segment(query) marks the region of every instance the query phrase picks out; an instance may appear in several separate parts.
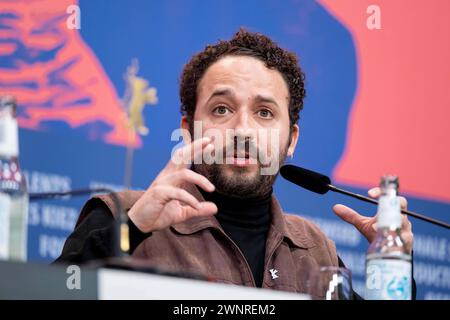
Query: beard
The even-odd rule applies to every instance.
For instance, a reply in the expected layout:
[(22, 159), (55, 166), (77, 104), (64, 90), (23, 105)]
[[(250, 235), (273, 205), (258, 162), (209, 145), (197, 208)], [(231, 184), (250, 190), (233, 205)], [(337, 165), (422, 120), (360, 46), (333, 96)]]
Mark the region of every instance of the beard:
[(278, 157), (279, 164), (275, 174), (261, 174), (262, 164), (257, 159), (256, 164), (248, 167), (240, 167), (229, 164), (207, 164), (203, 163), (199, 164), (192, 164), (192, 170), (206, 177), (215, 187), (215, 191), (221, 194), (231, 197), (245, 199), (256, 198), (260, 198), (265, 196), (272, 191), (272, 188), (278, 174), (280, 168), (283, 164), (287, 155), (288, 143), (286, 147), (280, 150)]

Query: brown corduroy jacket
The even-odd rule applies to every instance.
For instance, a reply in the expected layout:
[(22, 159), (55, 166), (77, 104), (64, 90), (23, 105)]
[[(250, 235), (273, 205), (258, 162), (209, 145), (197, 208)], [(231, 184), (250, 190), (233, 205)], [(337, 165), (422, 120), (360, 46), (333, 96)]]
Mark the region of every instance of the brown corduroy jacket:
[[(134, 250), (133, 256), (138, 258), (145, 259), (152, 265), (170, 270), (200, 273), (212, 278), (219, 282), (238, 285), (255, 286), (251, 270), (243, 254), (239, 248), (224, 231), (215, 217), (197, 217), (169, 227), (163, 230), (155, 231)], [(321, 266), (338, 266), (338, 259), (334, 243), (322, 233), (320, 229), (313, 223), (296, 215), (284, 214), (275, 196), (272, 196), (271, 209), (272, 218), (267, 237), (265, 258), (264, 277), (262, 287), (300, 293), (309, 293), (319, 297), (323, 296), (325, 288), (316, 290), (321, 292), (312, 292), (305, 286), (312, 271), (317, 270)], [(117, 194), (123, 210), (127, 212), (144, 193), (140, 191), (125, 191)], [(118, 213), (111, 195), (95, 196), (97, 204), (100, 199), (109, 209), (116, 218)], [(92, 210), (89, 201), (82, 211), (79, 218), (78, 223)], [(202, 196), (198, 190), (189, 189), (198, 199), (203, 200)]]

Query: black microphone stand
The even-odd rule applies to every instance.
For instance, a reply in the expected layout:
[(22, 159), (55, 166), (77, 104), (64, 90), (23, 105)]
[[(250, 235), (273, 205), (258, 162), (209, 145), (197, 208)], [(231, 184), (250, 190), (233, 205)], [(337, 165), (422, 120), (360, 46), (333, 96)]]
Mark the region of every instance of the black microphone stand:
[[(324, 194), (331, 190), (331, 191), (339, 193), (370, 203), (378, 205), (378, 201), (368, 197), (342, 189), (331, 184), (331, 180), (328, 176), (303, 168), (290, 164), (281, 166), (280, 171), (281, 176), (287, 180), (299, 186), (315, 193)], [(448, 229), (450, 229), (450, 224), (426, 216), (412, 211), (401, 209), (402, 213), (429, 223)]]
[[(378, 205), (378, 201), (374, 199), (355, 193), (339, 188), (331, 184), (328, 184), (328, 189), (332, 191), (346, 195), (366, 202)], [(434, 224), (445, 228), (450, 229), (450, 224), (431, 218), (415, 212), (403, 209), (400, 209), (402, 213), (415, 218)]]

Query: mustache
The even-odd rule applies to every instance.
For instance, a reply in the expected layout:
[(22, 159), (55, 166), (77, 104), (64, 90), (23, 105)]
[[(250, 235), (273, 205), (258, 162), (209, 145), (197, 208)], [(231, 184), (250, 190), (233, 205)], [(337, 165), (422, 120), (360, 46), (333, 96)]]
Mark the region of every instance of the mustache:
[(234, 137), (233, 141), (226, 145), (222, 150), (222, 154), (225, 158), (228, 157), (234, 156), (234, 157), (255, 159), (259, 164), (267, 164), (267, 162), (270, 158), (262, 149), (257, 146), (254, 139), (246, 138), (242, 138)]
[[(194, 161), (194, 165), (199, 165), (199, 168), (203, 168), (203, 166), (210, 166), (217, 169), (216, 166), (233, 164), (235, 162), (230, 162), (232, 157), (239, 158), (246, 158), (249, 164), (257, 165), (260, 169), (260, 175), (276, 175), (281, 165), (285, 160), (287, 152), (287, 145), (283, 148), (273, 141), (270, 145), (263, 141), (259, 147), (255, 142), (255, 140), (249, 139), (239, 140), (235, 138), (233, 141), (228, 140), (224, 148), (222, 144), (223, 140), (211, 141), (215, 148), (209, 152), (200, 157), (199, 162)], [(264, 148), (268, 151), (263, 153)]]

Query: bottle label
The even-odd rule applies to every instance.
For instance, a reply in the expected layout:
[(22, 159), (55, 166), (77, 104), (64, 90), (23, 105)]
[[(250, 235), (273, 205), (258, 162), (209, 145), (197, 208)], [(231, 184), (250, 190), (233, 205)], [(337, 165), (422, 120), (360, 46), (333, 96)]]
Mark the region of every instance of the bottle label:
[(11, 201), (10, 196), (6, 194), (0, 193), (0, 259), (5, 260), (9, 259), (9, 251), (10, 229), (10, 219), (9, 215), (11, 207)]
[(366, 273), (366, 284), (365, 299), (370, 300), (411, 300), (411, 264), (409, 261), (394, 259), (372, 259), (367, 262)]
[(378, 204), (377, 219), (377, 227), (400, 228), (402, 223), (400, 202), (399, 197), (395, 196), (386, 195), (380, 197)]

